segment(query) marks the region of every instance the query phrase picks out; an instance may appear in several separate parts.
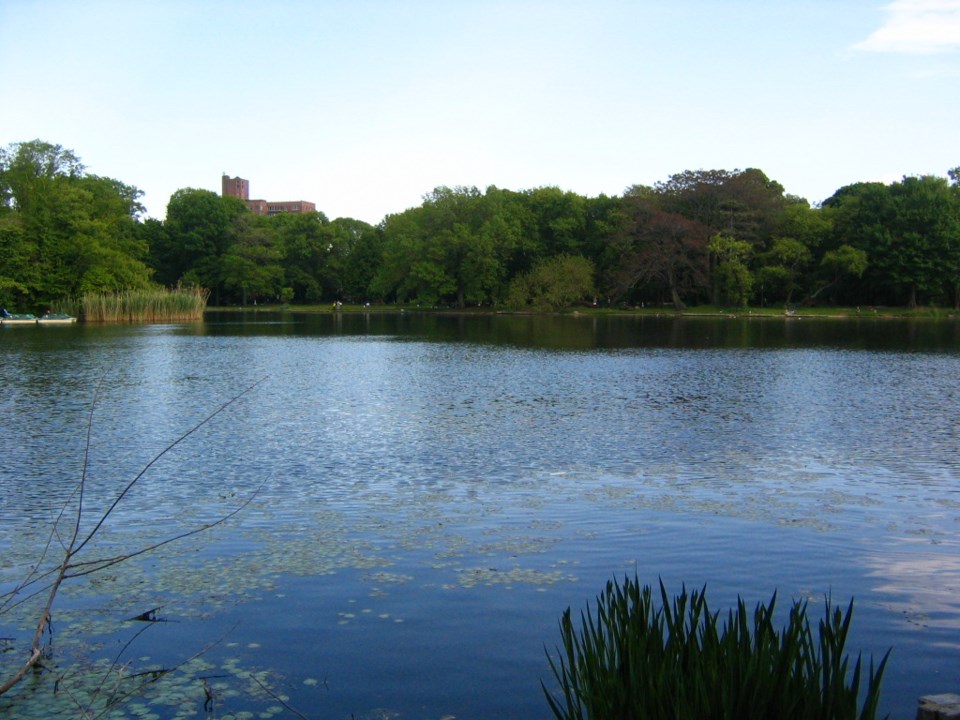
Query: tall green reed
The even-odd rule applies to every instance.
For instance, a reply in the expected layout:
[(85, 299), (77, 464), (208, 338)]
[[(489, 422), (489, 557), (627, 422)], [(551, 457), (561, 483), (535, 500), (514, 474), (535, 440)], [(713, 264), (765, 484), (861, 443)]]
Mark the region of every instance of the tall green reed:
[(751, 616), (742, 598), (721, 624), (720, 613), (710, 613), (704, 590), (688, 592), (685, 587), (671, 602), (661, 581), (659, 606), (649, 585), (641, 588), (638, 579), (625, 578), (623, 584), (611, 580), (597, 600), (595, 611), (581, 610), (579, 628), (568, 608), (560, 622), (562, 645), (556, 658), (546, 654), (560, 694), (541, 683), (553, 715), (560, 720), (632, 720), (691, 719), (744, 720), (775, 718), (779, 720), (871, 720), (876, 716), (881, 680), (890, 651), (875, 668), (872, 658), (862, 686), (862, 664), (859, 655), (852, 669), (844, 652), (853, 610), (852, 600), (844, 612), (825, 601), (825, 615), (815, 636), (807, 617), (807, 602), (794, 602), (781, 632), (774, 625), (776, 593), (766, 605), (759, 603)]
[(206, 289), (195, 287), (169, 289), (157, 287), (113, 293), (88, 293), (81, 298), (82, 315), (85, 320), (95, 322), (177, 322), (196, 321), (202, 319), (209, 295)]

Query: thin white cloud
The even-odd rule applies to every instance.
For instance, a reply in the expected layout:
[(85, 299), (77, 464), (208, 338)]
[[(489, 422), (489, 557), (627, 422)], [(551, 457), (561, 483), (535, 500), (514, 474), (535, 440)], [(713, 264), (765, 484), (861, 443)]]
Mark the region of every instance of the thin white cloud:
[(886, 22), (865, 40), (855, 45), (854, 49), (866, 51), (923, 54), (943, 52), (960, 49), (960, 0), (895, 0), (886, 6)]

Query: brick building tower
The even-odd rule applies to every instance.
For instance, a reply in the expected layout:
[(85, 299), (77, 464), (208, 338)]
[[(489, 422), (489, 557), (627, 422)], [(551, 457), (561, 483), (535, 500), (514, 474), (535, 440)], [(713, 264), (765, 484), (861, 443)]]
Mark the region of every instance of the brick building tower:
[(275, 215), (283, 213), (304, 213), (313, 212), (317, 209), (314, 203), (302, 200), (288, 201), (268, 201), (260, 199), (250, 200), (249, 195), (249, 181), (239, 177), (231, 178), (225, 172), (222, 176), (222, 197), (236, 197), (244, 201), (254, 214), (261, 215)]

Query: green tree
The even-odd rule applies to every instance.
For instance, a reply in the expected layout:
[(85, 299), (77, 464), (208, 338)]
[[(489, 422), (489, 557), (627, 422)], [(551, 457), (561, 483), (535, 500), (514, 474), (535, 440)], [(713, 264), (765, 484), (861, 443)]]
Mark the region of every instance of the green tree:
[(232, 197), (222, 197), (208, 190), (185, 188), (175, 192), (168, 203), (164, 238), (165, 246), (152, 248), (151, 253), (159, 262), (158, 279), (166, 285), (181, 283), (205, 287), (211, 290), (214, 303), (220, 303), (223, 294), (225, 275), (223, 258), (236, 236), (234, 226), (237, 220), (250, 212), (243, 200)]
[(345, 298), (355, 302), (365, 302), (374, 298), (383, 299), (372, 291), (374, 280), (383, 262), (383, 238), (382, 231), (364, 223), (359, 236), (354, 242), (344, 265), (342, 279)]
[(591, 297), (595, 294), (593, 264), (586, 258), (564, 254), (553, 258), (541, 260), (530, 272), (520, 275), (511, 282), (508, 294), (508, 304), (515, 309), (532, 309), (538, 311), (551, 311), (567, 307), (578, 301)]
[(822, 257), (818, 274), (821, 280), (820, 285), (806, 298), (805, 303), (811, 303), (816, 300), (818, 296), (827, 291), (835, 292), (844, 280), (851, 277), (861, 278), (869, 265), (866, 252), (847, 245), (842, 245), (836, 249), (827, 251)]
[(483, 200), (484, 213), (482, 226), (479, 231), (485, 244), (488, 274), (483, 286), (488, 289), (490, 303), (496, 305), (504, 299), (510, 278), (532, 267), (531, 261), (538, 256), (535, 247), (536, 243), (527, 233), (527, 228), (531, 227), (530, 210), (526, 203), (524, 194), (491, 186), (486, 189)]
[[(42, 211), (48, 209), (53, 193), (51, 187), (58, 178), (79, 178), (83, 176), (85, 168), (73, 151), (38, 139), (30, 142), (15, 143), (0, 151), (0, 204), (14, 209), (33, 219), (38, 219)], [(36, 215), (29, 212), (34, 209), (38, 210)]]
[[(475, 187), (439, 188), (426, 196), (421, 217), (424, 246), (430, 256), (415, 272), (429, 272), (436, 289), (437, 299), (450, 295), (457, 306), (463, 308), (467, 303), (478, 304), (488, 301), (499, 280), (501, 269), (491, 237), (482, 231), (488, 215), (484, 197)], [(427, 285), (425, 273), (422, 277), (421, 287)]]
[(402, 302), (407, 299), (409, 290), (406, 281), (409, 276), (411, 267), (417, 248), (419, 233), (416, 216), (419, 212), (419, 208), (411, 208), (401, 213), (388, 215), (382, 222), (379, 229), (381, 233), (382, 243), (379, 268), (370, 283), (370, 291), (374, 296), (388, 301), (393, 300)]
[(269, 222), (277, 240), (283, 269), (283, 286), (293, 289), (293, 300), (297, 302), (318, 303), (323, 299), (326, 268), (334, 248), (332, 231), (326, 216), (321, 213), (283, 214), (271, 218)]
[(892, 258), (887, 251), (893, 246), (892, 233), (896, 212), (890, 197), (889, 189), (884, 183), (870, 182), (845, 186), (824, 202), (824, 210), (829, 213), (832, 223), (826, 250), (830, 251), (845, 246), (861, 251), (866, 255), (871, 266), (857, 290), (857, 296), (861, 302), (870, 304), (901, 303), (904, 299), (902, 292), (890, 273)]
[(474, 231), (465, 225), (456, 224), (448, 237), (456, 262), (457, 304), (461, 308), (467, 305), (480, 305), (491, 300), (502, 277), (502, 266), (496, 252), (495, 238), (490, 232)]
[(422, 304), (431, 305), (441, 302), (453, 302), (459, 307), (493, 301), (504, 276), (503, 252), (500, 243), (509, 236), (509, 227), (490, 210), (496, 205), (497, 193), (482, 194), (475, 188), (456, 188), (438, 187), (424, 197), (424, 204), (400, 214), (388, 216), (382, 225), (383, 241), (383, 264), (372, 284), (375, 294), (403, 301), (415, 299)]
[(903, 271), (899, 279), (908, 289), (907, 305), (914, 308), (921, 298), (929, 302), (960, 305), (960, 202), (946, 179), (933, 176), (907, 177), (891, 186), (890, 190), (897, 214), (894, 239), (903, 263)]
[(77, 256), (69, 264), (78, 283), (73, 294), (84, 294), (90, 292), (113, 292), (144, 287), (150, 282), (151, 271), (147, 268), (148, 247), (143, 238), (137, 215), (144, 210), (139, 202), (140, 191), (113, 179), (87, 175), (76, 181), (83, 208), (74, 214), (73, 228), (77, 242)]
[(564, 254), (583, 254), (587, 231), (586, 199), (581, 196), (552, 186), (525, 191), (525, 203), (529, 210), (528, 219), (534, 224), (527, 228), (527, 233), (535, 242), (539, 258), (549, 258)]
[(73, 215), (83, 208), (83, 202), (76, 199), (78, 194), (74, 183), (83, 177), (84, 167), (72, 151), (38, 140), (11, 145), (0, 152), (0, 199), (8, 216), (3, 239), (4, 252), (0, 259), (0, 276), (10, 279), (4, 283), (15, 292), (14, 304), (33, 309), (70, 293), (70, 270), (68, 260), (76, 242), (70, 227), (83, 219)]
[(608, 300), (619, 293), (613, 281), (618, 275), (621, 258), (617, 248), (617, 238), (621, 235), (624, 224), (628, 222), (628, 214), (622, 197), (601, 195), (593, 198), (585, 198), (586, 233), (583, 248), (583, 255), (593, 262), (596, 269), (597, 290), (600, 295)]
[[(365, 282), (360, 280), (361, 269), (369, 257), (363, 254), (369, 250), (367, 243), (375, 228), (367, 223), (353, 218), (341, 217), (330, 222), (332, 245), (329, 261), (324, 268), (324, 286), (329, 288), (335, 299), (346, 300), (366, 300), (368, 295), (367, 285), (372, 277), (372, 272), (367, 272)], [(354, 293), (353, 288), (358, 284), (363, 286), (359, 293)]]
[(755, 273), (755, 286), (760, 286), (761, 296), (761, 304), (765, 304), (766, 299), (781, 300), (787, 304), (791, 302), (793, 293), (800, 287), (800, 280), (812, 261), (813, 255), (805, 244), (794, 238), (780, 237), (774, 239), (770, 250), (762, 255), (760, 259), (762, 264)]
[(0, 292), (4, 292), (4, 301), (31, 308), (49, 305), (58, 300), (93, 291), (112, 291), (142, 286), (150, 283), (150, 271), (145, 263), (147, 248), (139, 228), (138, 216), (143, 210), (138, 189), (113, 179), (84, 174), (84, 168), (73, 152), (56, 145), (37, 140), (13, 145), (0, 152), (0, 276)]
[(21, 218), (9, 208), (0, 207), (0, 306), (12, 308), (22, 308), (31, 306), (32, 288), (38, 286), (40, 279), (40, 269), (35, 260), (38, 254), (35, 245), (27, 239)]
[(284, 270), (280, 263), (280, 252), (275, 246), (272, 233), (262, 218), (249, 213), (236, 219), (232, 229), (233, 239), (222, 257), (224, 291), (239, 297), (242, 305), (247, 305), (250, 299), (279, 299)]
[(752, 253), (751, 244), (719, 233), (711, 238), (708, 247), (716, 262), (714, 272), (714, 289), (717, 302), (742, 307), (746, 306), (752, 293), (753, 285), (753, 277), (748, 267), (748, 263)]
[(787, 203), (779, 217), (778, 223), (773, 236), (794, 238), (800, 242), (815, 256), (818, 252), (829, 240), (832, 228), (832, 221), (829, 211), (819, 208), (813, 208), (804, 200), (795, 200)]
[(865, 252), (870, 262), (862, 282), (871, 303), (905, 304), (911, 308), (921, 302), (957, 302), (960, 279), (960, 206), (957, 195), (946, 179), (930, 176), (905, 178), (888, 186), (880, 183), (860, 183), (842, 188), (824, 203), (831, 213), (833, 224), (832, 243), (835, 248), (844, 244)]
[(440, 257), (434, 258), (428, 257), (412, 262), (409, 274), (405, 282), (405, 289), (410, 297), (414, 298), (421, 304), (428, 307), (434, 307), (444, 299), (452, 296), (457, 288), (455, 279), (446, 272), (445, 264)]
[(176, 285), (176, 278), (169, 280), (163, 271), (165, 261), (162, 253), (168, 252), (169, 242), (165, 222), (154, 218), (148, 218), (138, 225), (137, 232), (140, 239), (147, 246), (147, 264), (154, 270), (154, 279), (164, 285)]

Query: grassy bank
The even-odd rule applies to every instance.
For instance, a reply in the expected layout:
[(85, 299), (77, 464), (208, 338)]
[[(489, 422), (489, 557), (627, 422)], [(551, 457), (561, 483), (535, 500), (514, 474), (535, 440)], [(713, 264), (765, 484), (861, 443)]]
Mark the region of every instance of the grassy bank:
[[(684, 311), (677, 311), (671, 306), (651, 307), (573, 307), (552, 314), (572, 314), (592, 316), (609, 315), (699, 317), (750, 317), (773, 318), (798, 317), (844, 319), (865, 318), (910, 318), (955, 319), (960, 318), (960, 312), (949, 308), (926, 307), (913, 309), (896, 307), (813, 307), (794, 308), (788, 311), (783, 307), (757, 307), (735, 308), (709, 305), (687, 307)], [(341, 305), (336, 311), (330, 304), (316, 305), (284, 305), (276, 304), (241, 307), (233, 306), (210, 307), (206, 309), (227, 312), (255, 311), (272, 312), (329, 313), (379, 313), (424, 312), (460, 314), (515, 314), (505, 307), (469, 307), (465, 308), (425, 307), (413, 304), (365, 305)], [(528, 311), (516, 314), (536, 314)]]
[(186, 322), (202, 320), (209, 293), (206, 289), (198, 288), (178, 288), (171, 290), (163, 288), (152, 288), (141, 290), (133, 290), (114, 294), (90, 293), (79, 300), (79, 314), (87, 322), (127, 323)]

